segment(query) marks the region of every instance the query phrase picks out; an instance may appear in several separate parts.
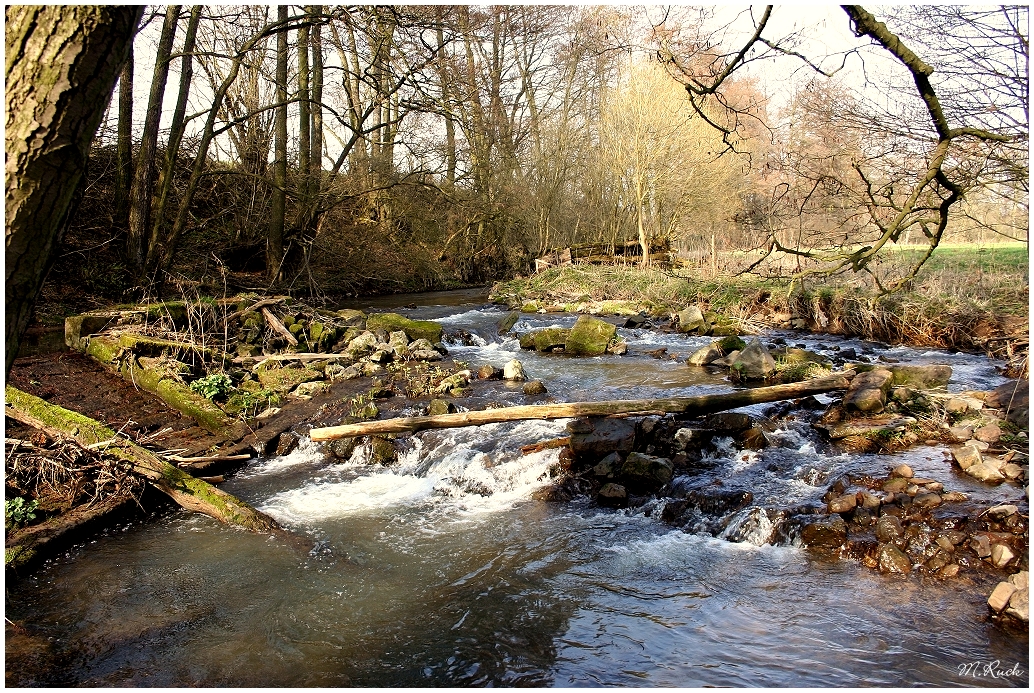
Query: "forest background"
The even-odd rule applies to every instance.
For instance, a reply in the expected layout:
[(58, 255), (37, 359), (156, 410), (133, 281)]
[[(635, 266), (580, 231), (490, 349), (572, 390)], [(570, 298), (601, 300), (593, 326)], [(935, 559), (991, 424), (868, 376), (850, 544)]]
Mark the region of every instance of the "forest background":
[[(123, 301), (187, 290), (285, 292), (324, 296), (437, 289), (485, 283), (531, 271), (533, 259), (552, 249), (587, 243), (640, 246), (635, 262), (648, 263), (655, 246), (670, 249), (670, 272), (711, 277), (748, 270), (760, 276), (820, 276), (846, 272), (848, 280), (886, 291), (906, 285), (933, 248), (946, 243), (1020, 242), (1025, 259), (1028, 228), (1028, 8), (896, 7), (880, 18), (929, 64), (946, 123), (959, 130), (946, 147), (910, 68), (856, 30), (855, 18), (834, 7), (727, 8), (580, 6), (390, 6), (148, 6), (91, 152), (88, 173), (44, 293), (45, 304), (70, 312), (94, 306), (82, 302)], [(951, 221), (938, 213), (950, 197)]]

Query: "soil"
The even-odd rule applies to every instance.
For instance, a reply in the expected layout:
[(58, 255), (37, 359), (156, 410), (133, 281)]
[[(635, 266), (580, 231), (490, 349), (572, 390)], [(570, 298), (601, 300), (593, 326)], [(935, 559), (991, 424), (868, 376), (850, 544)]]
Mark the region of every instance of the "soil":
[(100, 421), (138, 442), (166, 450), (184, 450), (181, 455), (188, 456), (216, 448), (225, 441), (197, 426), (193, 420), (168, 406), (159, 398), (128, 383), (88, 357), (77, 352), (65, 351), (50, 354), (17, 358), (8, 377), (8, 383), (21, 390), (52, 403)]

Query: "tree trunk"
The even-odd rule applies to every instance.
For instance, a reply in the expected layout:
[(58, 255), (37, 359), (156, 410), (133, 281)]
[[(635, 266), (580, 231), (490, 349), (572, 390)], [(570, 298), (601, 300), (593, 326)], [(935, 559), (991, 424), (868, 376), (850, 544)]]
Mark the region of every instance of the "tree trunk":
[(311, 110), (312, 121), (310, 150), (311, 168), (314, 178), (312, 182), (312, 195), (318, 195), (320, 182), (319, 177), (322, 167), (323, 145), (323, 114), (322, 109), (324, 66), (323, 62), (322, 47), (321, 25), (318, 20), (323, 11), (323, 5), (309, 7), (309, 14), (317, 21), (312, 27), (310, 33), (312, 55), (311, 60), (312, 71), (311, 90), (312, 105)]
[(850, 380), (844, 375), (796, 383), (747, 389), (727, 393), (680, 398), (665, 398), (642, 400), (618, 400), (595, 402), (582, 402), (548, 405), (529, 405), (433, 416), (409, 417), (311, 429), (310, 438), (315, 442), (365, 435), (411, 432), (434, 428), (455, 428), (510, 421), (552, 419), (585, 416), (603, 416), (625, 414), (670, 413), (697, 416), (754, 404), (807, 396), (848, 388)]
[(9, 372), (44, 279), (52, 263), (53, 250), (62, 239), (75, 194), (84, 176), (89, 148), (122, 67), (144, 7), (88, 6), (9, 6), (5, 8), (6, 68), (6, 197), (5, 372)]
[(127, 257), (139, 283), (145, 283), (146, 241), (150, 228), (151, 205), (153, 194), (154, 169), (162, 106), (169, 69), (171, 52), (181, 6), (167, 6), (161, 36), (158, 44), (154, 71), (139, 151), (137, 157), (130, 199), (129, 230), (127, 241)]
[(134, 64), (132, 43), (130, 43), (128, 56), (119, 78), (119, 100), (117, 146), (117, 172), (115, 192), (115, 208), (113, 224), (117, 229), (126, 229), (128, 225), (129, 196), (133, 178), (133, 142), (132, 138), (133, 84)]
[(158, 186), (159, 193), (155, 208), (146, 250), (146, 266), (154, 266), (160, 243), (162, 227), (171, 190), (180, 146), (185, 128), (185, 114), (193, 73), (193, 55), (198, 27), (203, 6), (195, 5), (191, 10), (182, 51), (179, 91), (170, 129), (168, 144), (166, 149), (164, 165), (159, 177)]
[[(270, 225), (268, 233), (266, 256), (267, 260), (267, 274), (270, 280), (277, 280), (284, 252), (284, 238), (286, 213), (287, 157), (287, 86), (288, 40), (286, 31), (281, 31), (277, 36), (276, 63), (276, 102), (274, 134), (274, 162)], [(288, 18), (288, 8), (280, 4), (278, 8), (278, 22), (285, 23)]]
[(301, 207), (305, 208), (307, 203), (311, 160), (311, 122), (310, 99), (309, 42), (309, 28), (306, 23), (299, 27), (297, 36), (299, 126), (299, 196), (302, 201)]
[(41, 399), (7, 386), (5, 394), (7, 414), (26, 424), (48, 431), (71, 437), (84, 446), (110, 441), (105, 450), (130, 462), (135, 471), (186, 509), (206, 514), (222, 522), (260, 533), (284, 533), (278, 524), (271, 518), (235, 497), (193, 477), (126, 439), (118, 438), (113, 430), (90, 418), (48, 403)]

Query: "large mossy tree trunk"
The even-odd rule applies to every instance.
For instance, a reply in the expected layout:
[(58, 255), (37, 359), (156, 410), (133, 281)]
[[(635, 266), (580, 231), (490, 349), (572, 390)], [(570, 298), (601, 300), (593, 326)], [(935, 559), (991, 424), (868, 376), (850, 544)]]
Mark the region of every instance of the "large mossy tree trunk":
[(41, 287), (69, 218), (76, 193), (84, 177), (89, 149), (127, 55), (132, 37), (145, 7), (141, 6), (9, 6), (5, 8), (6, 86), (6, 220), (5, 373), (9, 372)]
[(112, 429), (88, 417), (52, 404), (7, 385), (5, 392), (6, 414), (15, 419), (54, 435), (60, 434), (71, 437), (86, 447), (106, 442), (105, 451), (129, 461), (138, 473), (184, 508), (211, 516), (221, 522), (256, 532), (281, 534), (285, 531), (271, 518), (235, 497), (216, 488), (204, 481), (193, 477), (145, 449), (117, 436)]

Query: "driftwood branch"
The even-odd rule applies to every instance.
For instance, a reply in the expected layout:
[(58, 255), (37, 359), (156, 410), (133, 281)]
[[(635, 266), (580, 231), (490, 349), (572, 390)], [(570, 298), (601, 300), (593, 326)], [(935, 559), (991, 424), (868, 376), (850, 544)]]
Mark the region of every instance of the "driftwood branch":
[(603, 416), (651, 413), (673, 413), (695, 416), (722, 411), (748, 405), (782, 400), (846, 389), (850, 383), (848, 375), (835, 376), (796, 383), (747, 389), (726, 393), (691, 397), (638, 400), (620, 400), (542, 405), (530, 405), (442, 415), (400, 418), (313, 429), (309, 433), (312, 441), (323, 441), (356, 436), (411, 432), (435, 428), (454, 428), (512, 421), (553, 419), (586, 416)]
[(262, 307), (261, 312), (269, 325), (278, 333), (282, 336), (293, 346), (298, 346), (298, 341), (282, 322), (266, 308)]

